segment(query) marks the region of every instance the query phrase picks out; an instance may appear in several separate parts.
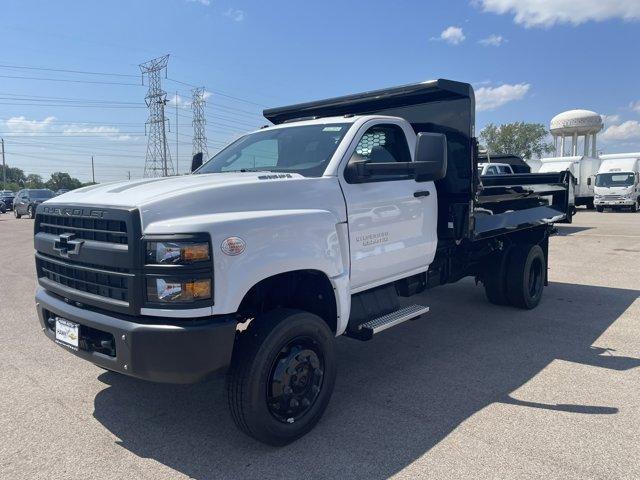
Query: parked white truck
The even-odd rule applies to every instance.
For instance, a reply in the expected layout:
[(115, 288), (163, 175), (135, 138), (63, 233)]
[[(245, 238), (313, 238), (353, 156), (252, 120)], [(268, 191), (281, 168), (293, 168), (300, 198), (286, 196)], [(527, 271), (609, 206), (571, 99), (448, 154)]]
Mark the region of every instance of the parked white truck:
[(574, 194), (575, 198), (575, 206), (585, 205), (588, 209), (594, 209), (594, 195), (595, 175), (597, 174), (600, 164), (600, 159), (586, 156), (565, 156), (563, 157), (550, 157), (540, 159), (541, 163), (538, 173), (558, 172), (569, 171), (575, 178)]
[(600, 158), (602, 162), (595, 180), (595, 206), (598, 212), (602, 212), (606, 208), (614, 209), (629, 208), (636, 213), (640, 208), (640, 152), (638, 153), (614, 154), (601, 155)]
[(555, 221), (570, 220), (567, 174), (519, 174), (479, 178), (477, 170), (477, 142), (474, 136), (474, 95), (471, 85), (445, 80), (435, 81), (264, 111), (273, 125), (239, 138), (190, 175), (89, 186), (63, 195), (38, 206), (35, 224), (36, 267), (39, 284), (35, 300), (42, 331), (63, 348), (108, 370), (152, 381), (181, 383), (196, 382), (226, 368), (228, 399), (233, 418), (240, 429), (263, 442), (281, 446), (305, 434), (317, 423), (329, 401), (336, 376), (335, 338), (342, 335), (365, 341), (384, 330), (429, 312), (428, 306), (400, 301), (430, 288), (473, 275), (483, 283), (490, 302), (530, 309), (538, 305), (546, 282), (548, 242)]

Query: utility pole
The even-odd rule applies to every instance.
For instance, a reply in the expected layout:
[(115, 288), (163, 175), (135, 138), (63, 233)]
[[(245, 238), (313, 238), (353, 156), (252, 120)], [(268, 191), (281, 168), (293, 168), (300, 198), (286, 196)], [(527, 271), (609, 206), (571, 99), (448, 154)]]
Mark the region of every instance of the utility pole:
[(165, 116), (166, 94), (161, 85), (161, 70), (166, 71), (169, 55), (165, 55), (143, 63), (140, 67), (143, 77), (147, 76), (149, 88), (144, 100), (149, 109), (149, 116), (145, 126), (149, 126), (148, 135), (148, 141), (144, 173), (144, 177), (156, 177), (173, 175), (174, 171), (170, 156), (170, 152), (167, 147), (166, 126), (168, 120)]
[(4, 140), (3, 138), (1, 139), (2, 151), (3, 173), (3, 190), (6, 190), (6, 172), (5, 153), (4, 144)]
[(175, 99), (175, 119), (176, 141), (176, 174), (179, 175), (179, 140), (178, 129), (179, 131), (178, 122), (178, 93), (176, 90)]
[(203, 161), (208, 161), (208, 154), (206, 133), (205, 129), (206, 121), (204, 114), (205, 98), (205, 90), (203, 86), (202, 88), (196, 88), (192, 90), (192, 100), (193, 122), (194, 131), (193, 140), (193, 156), (194, 156), (201, 152)]
[(95, 179), (94, 160), (93, 154), (91, 157), (92, 179), (92, 183), (96, 184)]

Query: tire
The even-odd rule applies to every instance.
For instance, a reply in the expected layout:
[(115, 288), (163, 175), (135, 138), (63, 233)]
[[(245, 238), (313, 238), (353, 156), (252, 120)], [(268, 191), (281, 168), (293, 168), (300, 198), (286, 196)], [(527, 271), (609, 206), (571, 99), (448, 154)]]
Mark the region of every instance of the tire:
[(34, 219), (35, 218), (35, 214), (34, 211), (33, 206), (30, 205), (27, 209), (27, 214), (30, 219)]
[(507, 273), (507, 297), (510, 304), (516, 307), (524, 309), (534, 309), (539, 303), (542, 296), (546, 275), (546, 262), (543, 250), (539, 245), (521, 245), (514, 248), (512, 253), (509, 258)]
[(246, 434), (264, 443), (275, 446), (286, 445), (306, 434), (316, 425), (327, 406), (333, 390), (336, 376), (335, 341), (334, 334), (320, 317), (307, 312), (289, 309), (280, 309), (268, 313), (256, 319), (246, 332), (238, 334), (227, 379), (228, 404), (235, 424)]
[(604, 211), (604, 207), (600, 206), (596, 206), (596, 211), (602, 213)]
[(594, 208), (594, 201), (595, 200), (591, 199), (587, 201), (585, 205), (588, 210), (593, 210)]
[(508, 305), (509, 301), (506, 295), (506, 269), (509, 251), (505, 251), (501, 253), (493, 255), (489, 262), (490, 262), (485, 271), (483, 278), (483, 282), (485, 290), (485, 294), (489, 302), (496, 305)]
[(16, 219), (20, 219), (22, 215), (18, 213), (17, 209), (14, 206), (14, 215)]
[(639, 201), (637, 198), (634, 204), (631, 208), (631, 211), (634, 212), (634, 213), (639, 211), (640, 210), (640, 206)]

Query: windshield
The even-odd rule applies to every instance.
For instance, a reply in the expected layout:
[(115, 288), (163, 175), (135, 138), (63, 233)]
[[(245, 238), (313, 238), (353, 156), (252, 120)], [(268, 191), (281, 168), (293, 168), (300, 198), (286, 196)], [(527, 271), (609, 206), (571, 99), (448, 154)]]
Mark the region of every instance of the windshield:
[(307, 177), (318, 177), (323, 175), (328, 163), (351, 124), (347, 123), (339, 124), (334, 123), (302, 126), (264, 130), (244, 136), (214, 156), (194, 173), (199, 174), (238, 171), (264, 171), (297, 173)]
[(53, 191), (45, 189), (40, 189), (42, 190), (30, 190), (28, 195), (32, 198), (37, 199), (48, 199), (53, 197), (54, 195)]
[(597, 174), (596, 179), (595, 185), (599, 187), (621, 187), (630, 186), (634, 184), (635, 177), (634, 173), (604, 173), (600, 174)]

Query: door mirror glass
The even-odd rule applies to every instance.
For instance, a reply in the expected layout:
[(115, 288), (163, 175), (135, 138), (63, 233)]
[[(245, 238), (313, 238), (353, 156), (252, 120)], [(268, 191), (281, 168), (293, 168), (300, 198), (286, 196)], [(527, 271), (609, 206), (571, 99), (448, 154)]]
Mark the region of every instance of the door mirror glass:
[(441, 179), (445, 177), (447, 170), (447, 145), (446, 136), (442, 134), (426, 132), (420, 132), (417, 136), (417, 140), (415, 153), (416, 173), (416, 181), (433, 181)]
[(193, 172), (202, 166), (203, 162), (203, 154), (204, 153), (200, 152), (193, 155), (191, 167), (191, 172)]

